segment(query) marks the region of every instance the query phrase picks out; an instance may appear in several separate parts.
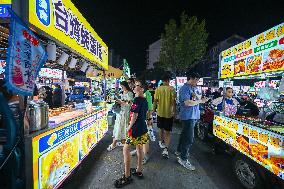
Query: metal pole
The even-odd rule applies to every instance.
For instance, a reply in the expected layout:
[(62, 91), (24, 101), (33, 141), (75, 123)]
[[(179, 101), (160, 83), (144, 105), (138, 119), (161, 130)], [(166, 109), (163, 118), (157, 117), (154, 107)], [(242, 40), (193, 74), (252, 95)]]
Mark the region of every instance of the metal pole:
[[(104, 101), (106, 102), (106, 87), (107, 89), (106, 75), (105, 70), (103, 71), (104, 79)], [(104, 102), (105, 106), (106, 106), (106, 103), (105, 103)]]
[[(24, 120), (25, 112), (27, 106), (27, 102), (28, 98), (23, 96), (20, 96), (20, 98), (19, 103), (22, 120), (21, 119), (22, 126), (20, 134), (24, 138), (22, 147), (24, 151), (23, 156), (21, 160), (23, 163), (24, 169), (22, 170), (25, 175), (25, 177), (24, 175), (26, 187), (24, 188), (32, 188), (33, 183), (32, 176), (32, 150), (31, 139), (27, 137), (26, 137), (29, 132), (29, 126), (24, 124)], [(29, 23), (29, 0), (13, 0), (12, 3), (12, 9), (25, 23)]]

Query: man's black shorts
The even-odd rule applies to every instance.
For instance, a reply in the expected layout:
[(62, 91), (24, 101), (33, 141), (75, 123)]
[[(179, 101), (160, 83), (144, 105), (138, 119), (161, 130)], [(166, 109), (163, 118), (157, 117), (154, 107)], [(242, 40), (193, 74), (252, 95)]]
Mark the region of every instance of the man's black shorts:
[(157, 116), (157, 127), (161, 129), (163, 129), (167, 131), (172, 131), (173, 123), (173, 118), (166, 118)]

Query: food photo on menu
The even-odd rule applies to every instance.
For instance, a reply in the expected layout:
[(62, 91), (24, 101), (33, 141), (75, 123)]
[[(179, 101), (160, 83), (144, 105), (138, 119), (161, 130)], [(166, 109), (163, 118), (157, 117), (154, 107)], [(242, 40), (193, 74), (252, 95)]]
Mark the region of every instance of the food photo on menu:
[(282, 48), (272, 50), (268, 52), (265, 52), (264, 55), (263, 71), (277, 70), (282, 68), (283, 70), (284, 68), (284, 47), (280, 47)]
[(262, 54), (262, 53), (254, 55), (248, 57), (247, 60), (247, 72), (248, 74), (257, 73), (261, 71)]
[(241, 75), (245, 74), (246, 69), (245, 64), (245, 59), (241, 59), (239, 60), (234, 62), (235, 66), (234, 68), (235, 74), (236, 75)]

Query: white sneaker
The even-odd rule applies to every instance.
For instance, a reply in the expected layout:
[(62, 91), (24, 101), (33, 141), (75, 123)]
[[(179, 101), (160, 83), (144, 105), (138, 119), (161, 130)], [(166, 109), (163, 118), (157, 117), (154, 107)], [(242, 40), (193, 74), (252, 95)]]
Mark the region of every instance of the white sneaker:
[(153, 129), (149, 129), (148, 132), (150, 139), (150, 140), (154, 142), (156, 139)]
[(149, 157), (145, 155), (143, 160), (142, 163), (144, 165), (148, 162), (150, 158)]
[(137, 150), (132, 150), (130, 153), (131, 156), (135, 156), (137, 154)]
[(168, 149), (165, 147), (162, 153), (162, 156), (167, 159), (169, 159), (169, 156)]
[(181, 154), (181, 152), (175, 151), (175, 155), (178, 156), (182, 155)]
[(112, 146), (112, 144), (108, 146), (110, 147), (107, 148), (107, 151), (111, 151), (115, 149), (117, 146)]
[(166, 148), (165, 144), (163, 143), (165, 142), (159, 141), (159, 144), (160, 148), (164, 149), (165, 148)]
[(125, 145), (121, 142), (117, 142), (117, 146), (119, 147), (123, 147)]
[(185, 168), (189, 170), (194, 171), (195, 170), (195, 166), (194, 166), (187, 160), (183, 160), (180, 158), (178, 158), (178, 163), (184, 167)]

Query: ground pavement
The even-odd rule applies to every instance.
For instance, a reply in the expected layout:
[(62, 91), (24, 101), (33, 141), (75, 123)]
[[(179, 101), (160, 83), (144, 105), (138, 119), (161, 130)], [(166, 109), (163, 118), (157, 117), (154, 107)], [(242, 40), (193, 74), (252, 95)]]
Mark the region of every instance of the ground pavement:
[[(177, 124), (174, 129), (170, 149), (170, 159), (166, 160), (161, 156), (161, 150), (158, 146), (158, 142), (152, 142), (151, 145), (150, 161), (145, 165), (143, 173), (145, 177), (142, 181), (134, 178), (134, 182), (128, 186), (123, 187), (127, 189), (173, 189), (177, 188), (192, 189), (243, 189), (234, 176), (231, 167), (231, 156), (224, 154), (212, 155), (209, 144), (196, 140), (191, 152), (190, 159), (192, 164), (196, 166), (196, 171), (190, 171), (185, 169), (178, 164), (174, 153), (178, 140), (180, 132), (180, 128)], [(111, 133), (112, 129), (111, 127), (107, 135), (94, 149), (75, 172), (60, 188), (65, 189), (105, 189), (114, 188), (114, 180), (120, 177), (123, 172), (123, 164), (122, 147), (119, 147), (109, 153), (106, 149), (111, 142)], [(136, 157), (132, 157), (132, 167), (135, 167)]]

